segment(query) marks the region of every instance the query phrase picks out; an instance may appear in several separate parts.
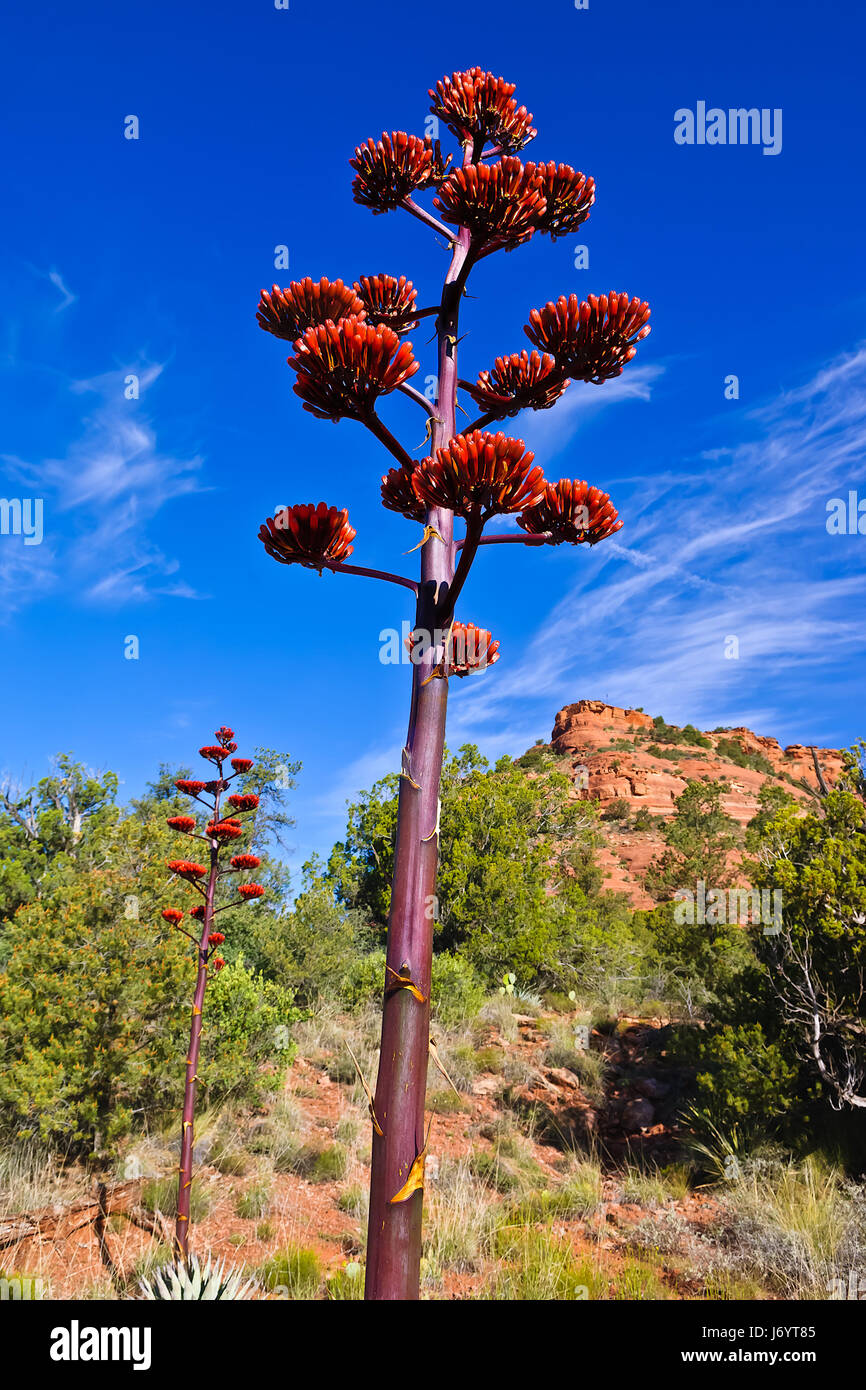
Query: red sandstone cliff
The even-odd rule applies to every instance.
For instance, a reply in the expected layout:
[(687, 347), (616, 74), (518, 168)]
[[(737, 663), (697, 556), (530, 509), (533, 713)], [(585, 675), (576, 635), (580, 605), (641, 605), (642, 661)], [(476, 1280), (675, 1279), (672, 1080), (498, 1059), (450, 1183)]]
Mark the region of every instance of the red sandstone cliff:
[[(550, 747), (570, 775), (578, 798), (598, 800), (603, 813), (616, 799), (628, 802), (630, 818), (642, 807), (653, 817), (670, 818), (687, 780), (702, 779), (727, 782), (728, 790), (722, 798), (723, 809), (743, 827), (757, 811), (759, 790), (766, 781), (775, 782), (808, 806), (818, 788), (811, 748), (793, 744), (783, 749), (776, 739), (758, 736), (745, 727), (703, 733), (711, 748), (659, 741), (652, 717), (637, 709), (623, 709), (593, 700), (581, 700), (562, 709), (556, 716)], [(602, 821), (605, 844), (600, 856), (610, 890), (626, 892), (635, 906), (648, 907), (653, 904), (642, 888), (643, 873), (663, 846), (659, 825), (642, 831), (629, 828), (627, 822)], [(815, 749), (825, 782), (832, 787), (843, 767), (839, 750)], [(734, 742), (746, 756), (759, 756), (768, 766), (759, 769), (740, 766), (725, 748), (718, 747), (723, 741)]]

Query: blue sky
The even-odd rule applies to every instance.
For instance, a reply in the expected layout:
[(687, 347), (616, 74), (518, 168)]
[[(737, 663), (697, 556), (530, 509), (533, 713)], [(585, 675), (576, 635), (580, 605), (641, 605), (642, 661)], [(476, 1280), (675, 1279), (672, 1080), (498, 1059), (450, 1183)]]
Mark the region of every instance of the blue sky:
[[(583, 477), (611, 492), (625, 527), (595, 550), (494, 548), (479, 556), (460, 615), (494, 629), (503, 658), (485, 675), (452, 685), (449, 742), (476, 741), (487, 754), (517, 753), (550, 730), (558, 707), (595, 697), (704, 727), (743, 723), (785, 741), (843, 745), (863, 733), (865, 536), (827, 534), (827, 501), (866, 491), (866, 340), (863, 336), (861, 14), (844, 4), (663, 4), (594, 0), (581, 12), (568, 0), (439, 11), (390, 3), (174, 6), (160, 0), (147, 6), (43, 6), (8, 17), (0, 74), (7, 212), (0, 227), (0, 496), (44, 499), (43, 543), (0, 534), (1, 770), (14, 777), (42, 776), (59, 749), (120, 774), (124, 796), (138, 793), (161, 761), (187, 762), (217, 723), (232, 723), (242, 743), (282, 748), (302, 761), (293, 859), (327, 848), (342, 828), (345, 799), (393, 766), (406, 728), (408, 670), (379, 663), (379, 632), (409, 617), (408, 594), (385, 585), (275, 566), (255, 538), (259, 522), (281, 502), (326, 500), (350, 508), (357, 563), (411, 571), (416, 527), (380, 509), (377, 484), (388, 459), (358, 425), (320, 422), (300, 409), (282, 345), (255, 325), (259, 288), (293, 278), (405, 272), (426, 304), (438, 298), (446, 253), (427, 229), (400, 213), (375, 218), (351, 201), (349, 158), (357, 142), (395, 128), (424, 133), (428, 89), (443, 74), (478, 63), (514, 81), (540, 132), (525, 157), (567, 161), (597, 179), (597, 203), (580, 235), (490, 258), (471, 277), (460, 368), (466, 377), (521, 346), (528, 310), (562, 293), (623, 290), (651, 301), (653, 331), (621, 378), (602, 387), (572, 385), (556, 410), (512, 421), (550, 477)], [(706, 106), (782, 109), (782, 149), (675, 144), (675, 111)], [(385, 401), (381, 414), (411, 450), (423, 442), (423, 418), (409, 400)], [(427, 320), (412, 337), (423, 372), (433, 370)], [(274, 246), (289, 246), (289, 273), (274, 270)], [(127, 374), (140, 376), (140, 400), (123, 398)], [(589, 269), (574, 269), (576, 243), (589, 246)], [(122, 138), (128, 114), (140, 118), (139, 140)], [(725, 400), (725, 377), (739, 377), (739, 400)], [(128, 635), (139, 638), (139, 660), (123, 658)], [(739, 658), (725, 658), (727, 637), (738, 637)]]

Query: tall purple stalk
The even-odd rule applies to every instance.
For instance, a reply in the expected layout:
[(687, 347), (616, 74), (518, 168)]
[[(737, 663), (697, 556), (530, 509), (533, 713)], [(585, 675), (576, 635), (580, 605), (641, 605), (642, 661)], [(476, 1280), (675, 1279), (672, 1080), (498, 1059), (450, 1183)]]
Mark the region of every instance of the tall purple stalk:
[[(574, 378), (599, 383), (620, 373), (647, 332), (648, 305), (615, 293), (579, 302), (575, 294), (532, 312), (525, 332), (538, 350), (501, 358), (472, 385), (457, 376), (460, 306), (471, 266), (498, 249), (513, 249), (539, 232), (555, 237), (572, 233), (586, 218), (594, 199), (594, 181), (568, 166), (523, 164), (514, 155), (535, 135), (530, 114), (516, 104), (513, 85), (475, 68), (437, 83), (431, 109), (459, 140), (463, 158), (449, 171), (438, 142), (393, 132), (357, 148), (353, 161), (355, 201), (379, 213), (402, 208), (447, 241), (451, 258), (438, 306), (418, 310), (411, 281), (380, 274), (355, 283), (303, 280), (262, 294), (257, 317), (262, 328), (294, 345), (289, 361), (304, 408), (322, 419), (351, 418), (365, 425), (398, 463), (382, 481), (382, 505), (424, 525), (419, 581), (346, 564), (356, 534), (345, 511), (324, 503), (290, 506), (261, 526), (260, 539), (278, 562), (379, 578), (409, 587), (416, 596), (410, 715), (401, 768), (378, 1078), (371, 1102), (373, 1138), (365, 1297), (369, 1300), (411, 1300), (419, 1297), (432, 956), (448, 679), (492, 665), (498, 646), (486, 631), (455, 623), (455, 608), (479, 546), (504, 542), (594, 544), (622, 526), (607, 495), (577, 479), (548, 484), (521, 440), (482, 432), (487, 424), (529, 409), (551, 408)], [(426, 413), (431, 455), (416, 463), (375, 412), (376, 399), (397, 390), (414, 400)], [(423, 317), (436, 314), (437, 390), (433, 406), (407, 382), (419, 366), (403, 336)], [(466, 390), (482, 414), (462, 433), (457, 433), (457, 388)], [(515, 514), (523, 535), (483, 535), (485, 524), (501, 514)], [(413, 195), (433, 187), (444, 222), (420, 206)], [(457, 632), (480, 640), (480, 649), (456, 654)], [(464, 534), (454, 537), (455, 517), (465, 521)]]
[[(260, 859), (247, 851), (233, 854), (229, 868), (221, 866), (220, 857), (226, 846), (237, 845), (244, 832), (243, 817), (254, 813), (260, 800), (255, 793), (235, 793), (229, 797), (230, 813), (226, 815), (221, 812), (221, 800), (234, 778), (250, 771), (253, 765), (250, 759), (232, 758), (233, 773), (227, 774), (223, 764), (237, 749), (232, 731), (224, 726), (214, 733), (218, 744), (202, 747), (200, 755), (216, 765), (217, 777), (206, 781), (179, 779), (175, 786), (207, 809), (208, 817), (204, 835), (197, 832), (194, 815), (169, 816), (168, 826), (186, 836), (202, 840), (209, 848), (209, 867), (187, 860), (172, 860), (167, 863), (174, 875), (190, 884), (203, 900), (188, 915), (201, 926), (199, 936), (194, 936), (181, 925), (185, 913), (177, 907), (167, 907), (161, 915), (196, 946), (196, 978), (186, 1059), (175, 1228), (175, 1254), (182, 1259), (188, 1259), (194, 1148), (194, 1126), (205, 997), (210, 969), (220, 970), (225, 962), (217, 952), (225, 937), (214, 929), (214, 917), (226, 906), (237, 905), (237, 900), (216, 906), (217, 887), (222, 877), (259, 867)], [(246, 883), (236, 887), (240, 902), (254, 901), (265, 894), (260, 884)]]

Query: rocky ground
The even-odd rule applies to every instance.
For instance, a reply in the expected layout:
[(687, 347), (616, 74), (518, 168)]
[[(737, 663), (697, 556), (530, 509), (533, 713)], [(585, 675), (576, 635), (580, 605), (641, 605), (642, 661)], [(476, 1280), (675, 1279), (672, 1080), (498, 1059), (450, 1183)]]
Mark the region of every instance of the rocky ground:
[[(501, 1265), (501, 1231), (537, 1232), (577, 1268), (588, 1268), (594, 1297), (706, 1297), (715, 1239), (721, 1239), (723, 1207), (714, 1192), (690, 1187), (675, 1160), (679, 1137), (672, 1120), (681, 1080), (659, 1047), (659, 1023), (625, 1019), (604, 1033), (593, 1029), (590, 1049), (605, 1075), (582, 1081), (555, 1053), (563, 1019), (551, 1014), (512, 1014), (504, 1003), (474, 1031), (472, 1076), (459, 1070), (458, 1096), (432, 1067), (429, 1104), (433, 1117), (427, 1173), (428, 1246), (425, 1258), (425, 1297), (487, 1297)], [(204, 1117), (195, 1190), (201, 1214), (193, 1227), (193, 1247), (256, 1270), (286, 1246), (313, 1254), (320, 1268), (319, 1297), (329, 1288), (329, 1276), (355, 1272), (363, 1258), (365, 1189), (368, 1180), (369, 1134), (364, 1098), (340, 1040), (345, 1020), (333, 1019), (294, 1062), (283, 1090), (265, 1112), (237, 1120), (228, 1140), (223, 1122)], [(72, 1168), (55, 1186), (50, 1212), (60, 1220), (0, 1252), (3, 1272), (42, 1278), (49, 1297), (103, 1298), (134, 1289), (136, 1277), (165, 1257), (164, 1221), (148, 1232), (126, 1213), (110, 1215), (101, 1241), (91, 1221), (73, 1209), (93, 1192), (94, 1176)], [(156, 1136), (131, 1146), (117, 1172), (140, 1200), (173, 1172), (172, 1144)], [(461, 1068), (460, 1045), (441, 1043), (442, 1058)], [(363, 1055), (363, 1039), (352, 1048)]]

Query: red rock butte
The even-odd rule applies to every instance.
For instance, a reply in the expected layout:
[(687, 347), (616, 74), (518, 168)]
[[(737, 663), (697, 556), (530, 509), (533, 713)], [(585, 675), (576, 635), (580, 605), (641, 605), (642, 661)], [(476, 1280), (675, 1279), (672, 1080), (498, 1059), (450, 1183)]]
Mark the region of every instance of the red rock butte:
[(796, 743), (783, 748), (776, 739), (757, 735), (744, 726), (708, 731), (684, 730), (694, 742), (678, 741), (684, 731), (676, 726), (658, 725), (650, 715), (639, 709), (620, 708), (597, 700), (580, 700), (561, 709), (556, 717), (549, 747), (570, 774), (577, 798), (597, 801), (603, 814), (616, 802), (627, 802), (629, 819), (641, 810), (662, 820), (652, 828), (627, 828), (627, 822), (606, 820), (601, 823), (606, 842), (599, 859), (607, 874), (606, 887), (626, 893), (635, 906), (648, 907), (653, 903), (642, 887), (643, 873), (662, 847), (661, 824), (674, 814), (676, 800), (690, 780), (721, 781), (728, 787), (721, 797), (723, 809), (742, 827), (756, 814), (760, 789), (767, 781), (779, 785), (808, 807), (813, 804), (820, 787), (814, 759), (827, 786), (833, 786), (844, 766), (840, 750), (811, 747)]

